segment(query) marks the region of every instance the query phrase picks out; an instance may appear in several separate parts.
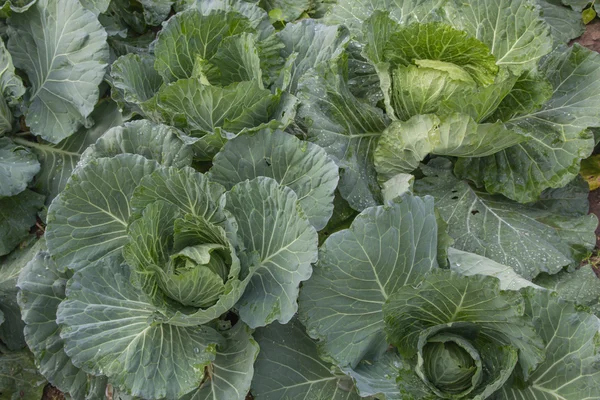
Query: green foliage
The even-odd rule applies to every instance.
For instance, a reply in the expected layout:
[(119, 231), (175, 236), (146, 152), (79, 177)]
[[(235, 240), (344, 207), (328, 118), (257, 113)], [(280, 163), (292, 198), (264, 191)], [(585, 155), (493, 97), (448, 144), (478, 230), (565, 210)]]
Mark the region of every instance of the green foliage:
[[(0, 389), (0, 399), (39, 399), (48, 382), (70, 399), (203, 400), (287, 399), (384, 400), (600, 399), (600, 365), (598, 346), (600, 281), (586, 262), (596, 243), (597, 217), (588, 214), (588, 185), (580, 175), (580, 163), (592, 153), (600, 123), (600, 55), (571, 42), (595, 16), (597, 4), (583, 0), (7, 0), (0, 3)], [(587, 161), (581, 174), (593, 181), (593, 161)]]

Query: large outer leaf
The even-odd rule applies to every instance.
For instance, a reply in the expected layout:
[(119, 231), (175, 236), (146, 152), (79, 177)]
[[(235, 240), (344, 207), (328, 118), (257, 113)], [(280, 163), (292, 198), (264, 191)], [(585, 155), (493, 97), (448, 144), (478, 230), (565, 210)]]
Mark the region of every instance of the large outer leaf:
[(102, 13), (106, 12), (108, 8), (111, 1), (112, 0), (80, 0), (81, 4), (87, 9), (91, 11), (96, 15), (102, 14)]
[(475, 37), (487, 45), (497, 60), (497, 65), (505, 65), (516, 71), (532, 68), (540, 58), (551, 51), (552, 45), (549, 28), (540, 16), (540, 11), (533, 0), (484, 0), (468, 2), (457, 0), (451, 0), (445, 8), (447, 21), (455, 27)]
[(247, 180), (236, 185), (226, 194), (226, 209), (232, 213), (238, 223), (238, 236), (246, 250), (239, 255), (243, 265), (254, 268), (253, 274), (247, 288), (237, 306), (241, 319), (252, 328), (266, 325), (276, 320), (286, 324), (297, 311), (297, 300), (300, 283), (310, 277), (312, 270), (311, 264), (317, 261), (318, 236), (316, 230), (311, 226), (300, 205), (296, 194), (289, 188), (278, 184), (276, 180), (265, 177), (259, 177), (251, 181)]
[(585, 128), (600, 126), (600, 108), (596, 107), (600, 99), (600, 55), (576, 44), (571, 48), (560, 47), (544, 60), (541, 66), (542, 73), (551, 83), (554, 89), (551, 99), (539, 110), (533, 110), (525, 114), (513, 117), (505, 123), (508, 128), (529, 136), (531, 140), (500, 152), (492, 156), (479, 160), (467, 160), (456, 167), (458, 173), (476, 181), (484, 183), (487, 191), (493, 193), (501, 193), (508, 197), (521, 202), (536, 201), (543, 190), (550, 187), (555, 188), (564, 186), (578, 174), (580, 160), (589, 156), (593, 149), (594, 143), (592, 135)]
[(26, 350), (15, 352), (11, 352), (0, 354), (0, 388), (3, 399), (9, 400), (17, 400), (26, 399), (36, 400), (42, 398), (46, 381), (38, 372), (32, 356), (30, 352)]
[(204, 376), (204, 369), (215, 357), (217, 344), (223, 340), (218, 333), (210, 328), (202, 326), (184, 328), (163, 323), (164, 317), (161, 310), (156, 307), (140, 287), (126, 264), (121, 264), (121, 258), (111, 255), (75, 273), (67, 286), (67, 299), (60, 304), (57, 313), (57, 322), (63, 326), (61, 336), (65, 343), (65, 350), (75, 365), (95, 375), (104, 374), (117, 386), (125, 387), (132, 395), (147, 398), (177, 398), (199, 386)]
[(47, 222), (46, 238), (49, 251), (57, 262), (60, 271), (67, 267), (77, 270), (109, 254), (119, 252), (127, 240), (126, 231), (130, 214), (129, 203), (134, 190), (145, 176), (151, 174), (159, 164), (138, 155), (122, 154), (111, 158), (103, 158), (91, 161), (81, 168), (76, 169), (61, 194), (55, 198), (49, 208)]
[(532, 375), (528, 383), (522, 388), (506, 385), (498, 392), (496, 398), (504, 400), (537, 400), (600, 399), (600, 373), (598, 349), (598, 331), (600, 327), (600, 320), (592, 315), (578, 310), (572, 303), (563, 300), (550, 291), (530, 290), (526, 296), (526, 316), (532, 320), (537, 331), (545, 342), (545, 358)]
[(208, 75), (208, 79), (211, 83), (225, 86), (235, 82), (248, 81), (256, 80), (262, 90), (262, 78), (261, 61), (259, 55), (259, 50), (254, 35), (247, 33), (243, 33), (239, 35), (227, 37), (223, 40), (211, 62), (212, 69)]
[(18, 105), (26, 90), (20, 77), (16, 74), (11, 55), (6, 48), (3, 41), (0, 45), (0, 88), (5, 101), (12, 106)]
[[(195, 8), (199, 9), (205, 16), (218, 11), (238, 13), (248, 19), (251, 27), (260, 31), (261, 35), (268, 35), (275, 31), (269, 19), (268, 13), (255, 2), (251, 2), (232, 0), (209, 0), (205, 1), (185, 0), (179, 0), (179, 3), (191, 2)], [(177, 11), (182, 11), (176, 5)]]
[(27, 189), (15, 196), (3, 198), (0, 198), (0, 256), (7, 254), (28, 236), (30, 228), (35, 224), (37, 212), (44, 206), (44, 196)]
[(301, 17), (302, 14), (311, 10), (315, 1), (311, 0), (261, 0), (260, 5), (268, 11), (271, 12), (276, 10), (279, 13), (276, 15), (281, 15), (281, 20), (290, 22), (294, 21)]
[(177, 130), (164, 125), (156, 124), (146, 120), (140, 120), (127, 123), (122, 126), (115, 127), (109, 130), (84, 152), (81, 159), (86, 162), (93, 158), (110, 157), (120, 154), (139, 154), (149, 159), (154, 160), (165, 166), (173, 166), (181, 168), (191, 164), (193, 155), (191, 147), (187, 146), (177, 135)]
[(251, 180), (259, 176), (264, 176), (273, 178), (282, 185), (290, 187), (297, 195), (305, 214), (317, 231), (324, 228), (332, 214), (334, 191), (338, 182), (338, 168), (323, 149), (316, 145), (301, 141), (295, 137), (281, 131), (272, 132), (265, 130), (254, 134), (247, 134), (239, 136), (227, 143), (222, 150), (214, 159), (210, 174), (211, 180), (220, 183), (228, 189), (247, 179)]
[(594, 266), (586, 265), (572, 272), (562, 271), (555, 275), (542, 274), (537, 277), (534, 282), (539, 285), (550, 290), (555, 291), (564, 299), (571, 302), (588, 307), (594, 313), (600, 317), (600, 280), (596, 275)]
[[(138, 105), (141, 109), (146, 110), (143, 103), (150, 100), (156, 94), (163, 83), (163, 79), (154, 68), (155, 57), (148, 54), (134, 54), (132, 53), (121, 56), (112, 64), (110, 73), (115, 91), (119, 90), (124, 101)], [(119, 94), (113, 93), (113, 98), (118, 98)]]
[(378, 0), (339, 0), (336, 4), (327, 14), (325, 18), (328, 22), (341, 23), (347, 26), (355, 36), (360, 36), (362, 29), (362, 23), (376, 10), (390, 11), (390, 15), (397, 23), (406, 24), (419, 21), (420, 22), (432, 18), (432, 10), (436, 10), (445, 1), (441, 0)]
[(397, 347), (401, 355), (411, 358), (418, 353), (423, 333), (430, 329), (451, 329), (455, 326), (473, 326), (477, 328), (477, 336), (486, 341), (496, 345), (514, 347), (519, 350), (519, 359), (520, 369), (526, 378), (544, 358), (542, 340), (537, 334), (532, 323), (524, 315), (524, 301), (520, 293), (512, 291), (501, 291), (499, 279), (482, 275), (464, 276), (448, 270), (435, 270), (419, 286), (404, 286), (389, 298), (384, 307), (385, 322), (388, 341)]
[(258, 127), (260, 124), (268, 122), (271, 118), (280, 95), (272, 95), (268, 89), (261, 89), (257, 81), (235, 83), (223, 88), (217, 86), (205, 85), (195, 78), (181, 79), (176, 82), (162, 88), (158, 94), (158, 102), (163, 119), (169, 124), (184, 130), (196, 139), (212, 132), (218, 128), (222, 128), (231, 133), (237, 133), (246, 128)]
[(451, 247), (448, 251), (448, 257), (450, 264), (450, 268), (454, 271), (466, 276), (481, 275), (493, 276), (499, 279), (501, 290), (518, 290), (525, 287), (540, 287), (525, 279), (516, 273), (512, 267), (500, 264), (488, 258), (472, 253), (465, 252)]
[(542, 192), (540, 199), (533, 205), (550, 212), (566, 215), (587, 215), (589, 212), (589, 197), (590, 189), (588, 184), (580, 175), (566, 186), (556, 189), (548, 189)]
[(340, 177), (339, 190), (342, 196), (355, 210), (361, 210), (381, 203), (381, 196), (373, 160), (373, 152), (381, 133), (389, 122), (380, 109), (362, 102), (352, 95), (341, 75), (330, 71), (324, 79), (316, 74), (309, 74), (300, 82), (298, 95), (301, 101), (298, 111), (298, 119), (304, 126), (309, 140), (324, 148), (340, 167)]
[(155, 51), (156, 58), (155, 67), (158, 72), (166, 82), (173, 82), (179, 79), (191, 78), (197, 57), (201, 57), (204, 60), (210, 60), (215, 54), (219, 45), (223, 38), (247, 31), (251, 31), (250, 22), (241, 15), (233, 12), (227, 12), (216, 11), (204, 16), (201, 11), (193, 8), (177, 14), (168, 20), (159, 34), (156, 44)]
[(141, 2), (144, 9), (144, 17), (146, 22), (150, 25), (160, 25), (169, 15), (174, 1), (170, 0), (138, 0)]
[(141, 180), (137, 189), (131, 199), (131, 208), (132, 220), (141, 217), (144, 210), (147, 206), (159, 199), (169, 202), (177, 206), (182, 212), (202, 217), (212, 223), (220, 225), (227, 219), (219, 202), (219, 198), (226, 191), (220, 184), (211, 182), (207, 177), (191, 168), (178, 169), (174, 167), (161, 168)]
[(36, 250), (37, 254), (33, 258), (21, 272), (17, 285), (19, 289), (18, 301), (22, 311), (23, 320), (26, 325), (24, 330), (26, 343), (34, 354), (40, 371), (52, 385), (76, 399), (83, 399), (93, 384), (99, 379), (88, 375), (79, 368), (75, 367), (64, 350), (64, 341), (59, 337), (61, 330), (56, 321), (56, 314), (59, 303), (65, 299), (65, 287), (70, 274), (58, 271), (48, 252)]
[(413, 285), (419, 282), (428, 271), (437, 266), (437, 226), (431, 197), (421, 198), (405, 195), (400, 202), (391, 205), (368, 208), (356, 217), (350, 228), (331, 235), (320, 249), (319, 261), (310, 280), (303, 285), (300, 300), (300, 318), (306, 324), (309, 335), (322, 341), (321, 346), (324, 355), (336, 361), (339, 365), (355, 367), (362, 358), (375, 359), (386, 350), (382, 307), (388, 297), (405, 285)]
[(259, 346), (252, 336), (252, 331), (243, 322), (238, 322), (232, 329), (224, 333), (227, 343), (217, 350), (216, 356), (210, 367), (212, 372), (211, 377), (203, 382), (198, 389), (182, 397), (181, 400), (212, 400), (216, 399), (239, 400), (244, 400), (250, 388), (254, 370), (254, 363), (259, 352)]
[(25, 266), (35, 255), (44, 246), (43, 241), (36, 241), (32, 236), (26, 246), (16, 250), (1, 261), (0, 276), (0, 311), (3, 315), (5, 321), (0, 326), (0, 340), (11, 350), (17, 350), (23, 348), (26, 344), (23, 335), (24, 324), (21, 318), (21, 314), (17, 300), (17, 280), (21, 271)]
[(109, 56), (106, 33), (93, 13), (87, 10), (76, 0), (38, 0), (36, 4), (23, 14), (13, 14), (9, 20), (9, 37), (8, 48), (12, 55), (15, 66), (26, 71), (32, 86), (27, 96), (29, 102), (25, 114), (31, 132), (53, 143), (57, 143), (74, 133), (82, 125), (90, 126), (87, 118), (93, 110), (99, 95), (98, 86), (103, 79)]
[(22, 146), (18, 146), (10, 139), (6, 137), (0, 137), (0, 197), (6, 197), (13, 196), (21, 192), (27, 188), (28, 184), (40, 170), (40, 165), (36, 156)]
[(278, 33), (279, 38), (285, 46), (278, 52), (280, 56), (287, 60), (287, 66), (280, 71), (280, 75), (276, 83), (282, 90), (286, 90), (293, 94), (297, 91), (299, 81), (308, 70), (338, 58), (343, 52), (349, 41), (349, 35), (345, 28), (338, 26), (328, 26), (311, 19), (307, 19), (294, 23), (287, 24), (283, 30)]
[[(364, 362), (359, 364), (355, 369), (347, 368), (343, 369), (345, 373), (352, 377), (355, 382), (358, 393), (363, 397), (374, 396), (386, 400), (399, 400), (406, 399), (433, 400), (433, 396), (429, 390), (417, 375), (413, 372), (413, 366), (405, 361), (394, 349), (388, 351), (375, 362)], [(399, 378), (403, 384), (401, 389), (397, 382)]]
[(582, 19), (581, 11), (571, 9), (564, 6), (562, 0), (536, 0), (541, 8), (544, 20), (550, 25), (551, 32), (555, 39), (556, 44), (562, 44), (578, 37), (585, 32), (585, 26)]
[(495, 196), (474, 188), (465, 181), (461, 181), (453, 177), (448, 160), (439, 159), (423, 169), (427, 177), (415, 183), (415, 192), (421, 195), (429, 194), (436, 198), (436, 206), (449, 226), (449, 234), (455, 239), (454, 248), (479, 254), (500, 263), (513, 267), (517, 273), (527, 279), (531, 279), (541, 272), (557, 273), (565, 265), (575, 265), (596, 244), (594, 231), (598, 222), (595, 216), (578, 215), (572, 216), (534, 206), (525, 206), (500, 196)]
[(9, 107), (4, 98), (0, 97), (0, 135), (11, 131), (13, 125), (14, 119), (11, 111)]
[(256, 400), (276, 400), (285, 399), (294, 400), (311, 399), (344, 400), (356, 400), (360, 398), (352, 388), (352, 384), (344, 375), (332, 373), (332, 366), (319, 358), (316, 342), (305, 333), (304, 328), (298, 321), (294, 320), (284, 325), (274, 323), (267, 327), (258, 329), (255, 333), (255, 337), (261, 348), (256, 362), (254, 378), (252, 382), (252, 394)]
[(383, 132), (374, 154), (376, 168), (380, 180), (387, 180), (400, 173), (409, 173), (415, 170), (423, 159), (429, 154), (463, 157), (481, 157), (493, 154), (525, 140), (525, 136), (508, 130), (500, 123), (477, 124), (468, 114), (454, 113), (440, 119), (436, 115), (430, 114), (414, 116), (407, 121), (394, 121)]
[(83, 127), (75, 134), (55, 145), (47, 142), (37, 142), (18, 138), (14, 139), (16, 143), (29, 147), (37, 156), (41, 165), (41, 170), (35, 179), (34, 184), (35, 188), (43, 193), (47, 194), (46, 202), (47, 206), (64, 188), (68, 179), (79, 161), (84, 150), (98, 139), (104, 132), (113, 127), (122, 124), (123, 118), (115, 102), (109, 101), (103, 101), (98, 104), (91, 116), (97, 122), (89, 129)]

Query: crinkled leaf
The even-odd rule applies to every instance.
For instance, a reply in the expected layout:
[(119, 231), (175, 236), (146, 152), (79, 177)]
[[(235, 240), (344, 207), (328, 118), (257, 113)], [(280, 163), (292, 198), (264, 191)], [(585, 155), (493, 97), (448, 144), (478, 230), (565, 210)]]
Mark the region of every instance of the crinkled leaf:
[(161, 24), (169, 15), (174, 1), (170, 0), (139, 0), (142, 5), (144, 9), (143, 13), (147, 24), (155, 26)]
[(11, 251), (22, 241), (27, 238), (31, 227), (36, 223), (36, 216), (38, 211), (43, 207), (45, 197), (28, 189), (15, 196), (10, 197), (0, 198), (0, 256), (7, 254)]
[(5, 0), (0, 8), (2, 11), (6, 12), (10, 10), (16, 13), (21, 13), (27, 11), (31, 6), (35, 4), (36, 0)]
[(575, 215), (580, 216), (587, 215), (589, 211), (589, 202), (588, 198), (590, 190), (586, 181), (580, 175), (564, 187), (555, 189), (546, 189), (541, 195), (535, 206), (550, 212), (566, 215)]
[[(354, 380), (358, 393), (363, 397), (373, 396), (386, 400), (400, 400), (406, 398), (416, 398), (424, 400), (431, 400), (432, 394), (421, 380), (413, 371), (413, 366), (405, 361), (395, 350), (389, 350), (376, 361), (366, 361), (359, 363), (355, 369), (347, 367), (343, 369)], [(398, 378), (402, 384), (402, 389), (397, 382)], [(410, 389), (406, 390), (408, 386)]]
[(96, 15), (102, 14), (102, 13), (106, 12), (108, 8), (111, 1), (112, 0), (80, 0), (81, 4), (87, 9), (91, 11)]
[(467, 160), (457, 165), (457, 172), (461, 175), (484, 183), (487, 191), (493, 193), (501, 193), (508, 197), (521, 202), (536, 201), (544, 188), (564, 186), (578, 174), (580, 161), (590, 155), (594, 145), (593, 135), (585, 128), (600, 126), (600, 112), (596, 105), (600, 94), (600, 55), (576, 44), (568, 49), (561, 47), (545, 59), (541, 67), (542, 73), (551, 83), (554, 91), (551, 99), (539, 110), (514, 117), (506, 122), (506, 126), (510, 129), (531, 137), (531, 140), (502, 151), (492, 156), (478, 160)]
[(122, 126), (112, 128), (103, 135), (82, 154), (82, 161), (86, 162), (93, 158), (112, 157), (118, 154), (139, 154), (149, 159), (154, 160), (165, 166), (172, 166), (180, 168), (191, 164), (193, 154), (191, 148), (183, 143), (178, 137), (175, 129), (164, 125), (156, 124), (146, 120), (140, 120), (127, 123)]
[(552, 47), (552, 41), (549, 28), (541, 17), (540, 10), (532, 0), (483, 0), (471, 2), (465, 2), (458, 0), (451, 0), (445, 8), (447, 21), (456, 28), (478, 39), (488, 46), (495, 57), (498, 65), (505, 65), (515, 71), (520, 71), (533, 68), (539, 59), (551, 51)]
[[(276, 83), (282, 90), (286, 90), (293, 94), (297, 93), (299, 81), (306, 72), (310, 69), (338, 58), (343, 52), (349, 41), (349, 35), (345, 28), (338, 26), (330, 26), (319, 23), (311, 19), (307, 19), (294, 23), (287, 24), (283, 30), (278, 33), (279, 38), (285, 46), (279, 51), (279, 56), (288, 61), (289, 68), (281, 71)], [(289, 73), (288, 79), (284, 76)]]
[(12, 130), (14, 120), (13, 115), (8, 105), (2, 96), (0, 99), (0, 136)]
[(523, 387), (505, 385), (498, 393), (499, 398), (508, 400), (517, 399), (547, 399), (551, 400), (596, 398), (600, 392), (600, 372), (598, 350), (598, 331), (600, 327), (600, 321), (597, 317), (577, 309), (571, 302), (565, 301), (550, 291), (536, 290), (528, 290), (525, 299), (525, 316), (532, 320), (537, 332), (545, 342), (545, 359), (537, 368)]
[(452, 329), (453, 325), (477, 327), (477, 338), (497, 345), (512, 346), (519, 350), (519, 366), (526, 378), (544, 358), (544, 347), (542, 339), (538, 336), (530, 319), (524, 317), (524, 300), (518, 291), (500, 291), (500, 283), (498, 278), (480, 275), (464, 276), (448, 270), (437, 270), (432, 273), (418, 286), (404, 286), (388, 299), (383, 309), (385, 319), (388, 341), (396, 346), (401, 354), (406, 357), (412, 357), (417, 354), (422, 334), (431, 329)]
[(58, 271), (48, 252), (36, 250), (36, 254), (21, 272), (17, 285), (19, 289), (18, 300), (26, 326), (24, 331), (26, 343), (34, 354), (40, 371), (52, 385), (76, 399), (85, 398), (87, 393), (104, 378), (90, 376), (74, 365), (64, 350), (64, 342), (60, 336), (61, 330), (56, 321), (56, 314), (59, 303), (65, 299), (65, 289), (67, 281), (71, 274)]
[(381, 184), (382, 190), (383, 200), (384, 204), (388, 204), (396, 198), (408, 193), (409, 195), (413, 193), (414, 175), (401, 173), (394, 176)]
[(351, 381), (345, 375), (331, 373), (332, 366), (320, 359), (317, 350), (317, 343), (306, 334), (302, 325), (295, 319), (284, 325), (273, 323), (267, 327), (258, 329), (254, 335), (261, 348), (255, 366), (255, 373), (252, 383), (252, 394), (257, 400), (266, 399), (301, 399), (356, 400), (360, 398), (353, 389)]
[(0, 354), (0, 388), (3, 399), (11, 400), (30, 399), (34, 400), (41, 399), (47, 382), (39, 373), (34, 362), (32, 355), (28, 350)]
[[(124, 101), (137, 105), (142, 111), (147, 109), (146, 103), (156, 94), (163, 83), (162, 77), (154, 69), (155, 57), (148, 54), (128, 54), (118, 58), (111, 66), (111, 72), (112, 84), (117, 90), (122, 92), (121, 95)], [(118, 99), (119, 96), (113, 93), (113, 98)]]
[(272, 15), (275, 12), (280, 17), (279, 20), (284, 21), (292, 22), (300, 18), (303, 13), (307, 12), (312, 8), (314, 1), (308, 0), (262, 0), (259, 4)]
[(323, 229), (333, 212), (333, 193), (338, 182), (337, 166), (318, 145), (301, 141), (295, 137), (281, 131), (272, 132), (265, 130), (254, 134), (241, 135), (227, 143), (222, 150), (214, 159), (210, 174), (211, 180), (217, 182), (230, 189), (237, 183), (247, 179), (251, 180), (259, 176), (266, 176), (274, 179), (282, 185), (290, 187), (297, 195), (305, 214), (317, 231)]
[[(494, 83), (484, 87), (480, 86), (458, 91), (439, 105), (438, 114), (445, 115), (456, 112), (470, 115), (477, 123), (486, 122), (496, 122), (499, 116), (493, 115), (497, 108), (512, 91), (519, 77), (510, 73), (504, 68), (499, 71)], [(510, 112), (516, 112), (521, 108), (517, 102), (510, 107)], [(515, 96), (515, 99), (520, 99), (522, 96)], [(512, 95), (516, 95), (515, 91)]]
[[(258, 30), (261, 36), (270, 34), (275, 31), (269, 19), (267, 12), (255, 2), (251, 2), (232, 0), (208, 0), (204, 1), (188, 0), (179, 0), (179, 3), (192, 2), (194, 7), (201, 11), (203, 15), (208, 15), (220, 11), (228, 13), (232, 12), (240, 14), (247, 19), (251, 27)], [(178, 8), (176, 4), (176, 9)]]
[(300, 283), (308, 279), (312, 271), (311, 263), (317, 262), (318, 236), (302, 209), (297, 196), (289, 187), (281, 186), (273, 179), (266, 177), (259, 177), (250, 181), (247, 180), (236, 185), (226, 194), (226, 209), (234, 215), (238, 225), (238, 236), (245, 249), (240, 258), (245, 268), (256, 268), (244, 293), (237, 306), (240, 318), (252, 328), (266, 325), (276, 320), (286, 324), (297, 311), (297, 300)]
[(139, 36), (133, 35), (122, 37), (118, 34), (111, 36), (108, 28), (105, 26), (109, 35), (108, 41), (115, 54), (115, 57), (120, 57), (132, 53), (143, 55), (153, 53), (153, 44), (156, 35), (153, 31), (149, 31)]
[(386, 350), (382, 306), (389, 297), (403, 286), (417, 284), (426, 273), (437, 266), (436, 256), (437, 248), (437, 226), (431, 196), (424, 199), (407, 195), (400, 201), (389, 206), (381, 206), (366, 209), (355, 219), (350, 228), (331, 235), (320, 248), (319, 261), (310, 280), (304, 284), (300, 297), (300, 318), (306, 324), (309, 335), (322, 341), (321, 349), (326, 357), (335, 360), (338, 365), (354, 367), (363, 358), (373, 359), (379, 357)]
[(13, 57), (14, 65), (27, 73), (32, 86), (26, 97), (27, 101), (25, 116), (31, 132), (53, 143), (57, 143), (74, 133), (82, 125), (91, 126), (87, 118), (92, 112), (99, 96), (98, 86), (103, 79), (109, 56), (106, 33), (93, 13), (87, 10), (76, 0), (38, 0), (35, 5), (22, 14), (13, 14), (9, 20), (9, 35), (8, 48)]
[(232, 83), (244, 81), (256, 81), (262, 90), (262, 78), (261, 61), (255, 37), (249, 33), (243, 33), (239, 35), (227, 37), (223, 40), (216, 53), (209, 63), (213, 68), (208, 75), (208, 79), (211, 83), (226, 86)]
[(0, 44), (0, 87), (2, 95), (7, 103), (12, 106), (17, 106), (19, 103), (26, 90), (20, 77), (16, 74), (11, 55), (6, 48), (3, 41)]
[(518, 77), (510, 91), (503, 97), (501, 102), (497, 105), (496, 110), (490, 117), (491, 122), (499, 119), (505, 121), (518, 117), (524, 114), (533, 113), (540, 110), (545, 103), (553, 96), (553, 88), (551, 83), (542, 75), (533, 72), (529, 72)]
[(374, 162), (378, 175), (380, 181), (387, 180), (400, 173), (410, 173), (416, 169), (420, 163), (432, 150), (432, 145), (429, 140), (429, 136), (433, 136), (438, 128), (440, 122), (439, 118), (432, 114), (427, 115), (416, 115), (407, 121), (394, 121), (384, 130), (374, 152)]
[(378, 10), (390, 11), (390, 15), (393, 20), (401, 24), (408, 24), (412, 22), (424, 21), (428, 19), (432, 18), (432, 10), (437, 10), (444, 0), (437, 0), (433, 1), (429, 0), (371, 0), (367, 1), (363, 0), (339, 0), (324, 18), (331, 23), (338, 23), (343, 24), (348, 27), (355, 36), (360, 36), (363, 21), (372, 15), (373, 11)]
[[(363, 46), (366, 52), (368, 45), (364, 46), (358, 42), (350, 42), (346, 50), (348, 58), (348, 86), (352, 94), (358, 98), (365, 99), (369, 105), (376, 105), (379, 101), (383, 99), (383, 94), (380, 86), (380, 82), (377, 70), (372, 63), (368, 61), (367, 57), (363, 53)], [(379, 33), (381, 31), (377, 30), (375, 32)]]
[(173, 82), (179, 79), (191, 78), (196, 58), (200, 57), (205, 60), (210, 60), (215, 54), (223, 38), (245, 32), (251, 31), (250, 22), (240, 14), (233, 12), (226, 12), (217, 11), (204, 15), (198, 10), (193, 8), (177, 14), (168, 20), (159, 34), (155, 49), (156, 60), (155, 67), (158, 72), (166, 82)]
[(405, 122), (395, 121), (384, 130), (374, 154), (376, 168), (380, 180), (387, 180), (400, 173), (409, 173), (415, 170), (423, 159), (429, 154), (463, 157), (481, 157), (492, 154), (526, 139), (523, 135), (505, 129), (501, 123), (489, 124), (478, 124), (467, 114), (454, 113), (442, 118), (432, 114), (422, 115), (417, 115)]
[(35, 177), (34, 187), (43, 193), (47, 194), (46, 202), (47, 206), (64, 188), (68, 179), (80, 160), (81, 155), (87, 147), (94, 143), (104, 132), (123, 123), (123, 117), (115, 103), (111, 101), (104, 101), (98, 103), (91, 117), (97, 122), (89, 129), (83, 127), (73, 135), (57, 144), (30, 141), (20, 138), (15, 138), (16, 143), (29, 147), (37, 156), (41, 165), (41, 172)]
[(451, 247), (448, 251), (448, 257), (450, 264), (450, 268), (454, 271), (466, 276), (481, 275), (493, 276), (499, 279), (501, 290), (518, 290), (525, 287), (540, 287), (525, 279), (516, 273), (512, 267), (500, 264), (488, 258), (472, 253), (465, 252)]
[(16, 250), (3, 259), (2, 259), (0, 271), (0, 312), (3, 312), (4, 322), (0, 326), (0, 338), (3, 344), (7, 346), (9, 350), (18, 350), (26, 346), (25, 339), (23, 335), (24, 324), (21, 317), (21, 313), (17, 301), (17, 281), (19, 274), (25, 266), (35, 255), (44, 246), (43, 241), (36, 241), (32, 236), (27, 244), (23, 247)]
[(13, 196), (20, 193), (27, 188), (29, 183), (40, 170), (40, 164), (37, 159), (36, 155), (24, 147), (14, 143), (12, 140), (6, 137), (0, 137), (0, 198), (5, 197)]
[(254, 363), (259, 352), (259, 346), (252, 336), (252, 330), (239, 321), (232, 329), (224, 333), (226, 340), (226, 344), (217, 349), (215, 360), (211, 364), (212, 375), (201, 384), (199, 388), (182, 397), (181, 400), (204, 400), (221, 399), (244, 400), (250, 388), (254, 370)]
[(299, 95), (301, 102), (298, 112), (298, 119), (303, 124), (309, 140), (324, 148), (340, 168), (340, 176), (339, 191), (355, 210), (361, 210), (381, 203), (381, 195), (377, 181), (375, 167), (373, 163), (373, 152), (381, 133), (389, 122), (380, 109), (363, 103), (351, 94), (343, 77), (332, 72), (324, 78), (312, 73), (300, 82)]
[[(457, 30), (446, 24), (434, 22), (426, 24), (417, 23), (402, 27), (392, 34), (384, 45), (384, 59), (393, 66), (403, 66), (414, 65), (436, 67), (443, 71), (448, 71), (453, 80), (459, 80), (457, 75), (462, 76), (464, 71), (468, 74), (466, 80), (469, 76), (481, 85), (487, 85), (493, 82), (498, 69), (494, 57), (486, 45), (463, 31)], [(421, 61), (441, 61), (450, 65), (444, 65), (429, 62), (421, 65)]]
[(191, 136), (188, 141), (193, 142), (206, 135), (212, 133), (221, 128), (228, 132), (235, 134), (245, 129), (254, 128), (270, 121), (279, 99), (279, 95), (272, 95), (268, 89), (261, 89), (257, 81), (235, 83), (223, 88), (216, 86), (205, 85), (195, 78), (179, 80), (175, 83), (163, 87), (158, 93), (158, 102), (163, 119), (168, 123), (185, 131)]
[(77, 270), (109, 254), (118, 253), (127, 241), (126, 231), (130, 213), (129, 204), (134, 190), (145, 176), (149, 175), (158, 167), (158, 163), (138, 155), (128, 154), (121, 154), (111, 158), (94, 159), (81, 168), (76, 169), (62, 192), (51, 204), (48, 212), (46, 236), (49, 251), (57, 262), (59, 271), (67, 267)]
[(131, 197), (131, 208), (132, 220), (141, 217), (143, 210), (150, 204), (159, 199), (169, 202), (175, 205), (185, 213), (201, 217), (215, 224), (221, 224), (227, 219), (218, 200), (225, 191), (221, 184), (210, 182), (206, 176), (188, 167), (181, 169), (170, 167), (168, 168), (160, 168), (151, 174), (138, 181), (138, 187)]
[[(467, 84), (460, 80), (454, 79), (448, 72), (433, 68), (410, 65), (406, 67), (399, 67), (392, 72), (391, 77), (392, 86), (391, 91), (391, 109), (387, 107), (387, 112), (401, 120), (407, 120), (412, 117), (421, 114), (436, 113), (441, 103), (464, 90), (475, 86), (473, 81)], [(380, 71), (380, 82), (387, 82), (386, 71)], [(383, 85), (384, 93), (388, 93)]]
[(455, 239), (454, 248), (478, 254), (514, 268), (517, 273), (527, 279), (531, 279), (541, 272), (557, 273), (564, 266), (577, 264), (586, 253), (594, 247), (597, 218), (593, 216), (580, 215), (574, 216), (564, 215), (540, 207), (523, 205), (497, 195), (491, 195), (470, 185), (465, 181), (461, 181), (454, 177), (446, 160), (441, 160), (422, 168), (427, 177), (414, 183), (416, 193), (422, 195), (428, 194), (435, 197), (437, 207), (449, 226), (449, 234)]
[(548, 289), (556, 292), (564, 299), (571, 302), (588, 307), (596, 316), (600, 315), (600, 281), (595, 272), (595, 267), (590, 265), (585, 265), (572, 272), (562, 271), (554, 275), (540, 274), (534, 281), (536, 284)]
[(564, 6), (562, 0), (537, 0), (537, 4), (541, 7), (543, 18), (550, 27), (552, 35), (557, 44), (565, 43), (580, 36), (585, 32), (585, 26), (582, 20), (582, 16), (581, 11), (571, 9)]
[(156, 307), (140, 287), (126, 264), (121, 264), (121, 257), (110, 255), (96, 263), (75, 273), (67, 286), (67, 299), (58, 306), (57, 322), (62, 325), (61, 336), (65, 343), (65, 350), (75, 365), (90, 373), (106, 375), (116, 385), (126, 388), (132, 395), (147, 398), (177, 398), (199, 386), (204, 376), (204, 368), (215, 358), (216, 346), (223, 340), (217, 332), (206, 326), (182, 327), (166, 324), (161, 310)]

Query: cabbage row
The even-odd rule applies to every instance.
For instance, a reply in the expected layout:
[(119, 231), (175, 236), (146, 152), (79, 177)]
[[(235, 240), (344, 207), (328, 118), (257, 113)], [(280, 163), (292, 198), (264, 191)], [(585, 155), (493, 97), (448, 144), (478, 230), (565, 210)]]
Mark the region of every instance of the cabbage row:
[(0, 399), (40, 399), (48, 382), (70, 399), (276, 400), (295, 399), (380, 399), (600, 400), (600, 283), (588, 261), (596, 243), (597, 217), (588, 214), (588, 185), (579, 175), (580, 161), (590, 156), (600, 138), (600, 55), (569, 41), (583, 33), (582, 12), (588, 1), (510, 0), (5, 0), (0, 13)]

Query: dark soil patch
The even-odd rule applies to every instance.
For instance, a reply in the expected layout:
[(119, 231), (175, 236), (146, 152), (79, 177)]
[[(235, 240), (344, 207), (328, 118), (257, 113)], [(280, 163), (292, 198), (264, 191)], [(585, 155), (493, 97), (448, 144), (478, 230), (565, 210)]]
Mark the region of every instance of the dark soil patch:
[[(600, 189), (590, 192), (588, 197), (589, 201), (590, 212), (596, 215), (600, 220)], [(600, 225), (596, 230), (596, 249), (600, 249)]]
[(600, 52), (600, 19), (595, 19), (594, 21), (587, 25), (584, 34), (579, 38), (574, 41), (590, 49)]
[(49, 384), (45, 387), (42, 400), (64, 400), (64, 396), (62, 392), (57, 389)]

